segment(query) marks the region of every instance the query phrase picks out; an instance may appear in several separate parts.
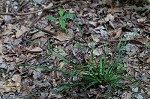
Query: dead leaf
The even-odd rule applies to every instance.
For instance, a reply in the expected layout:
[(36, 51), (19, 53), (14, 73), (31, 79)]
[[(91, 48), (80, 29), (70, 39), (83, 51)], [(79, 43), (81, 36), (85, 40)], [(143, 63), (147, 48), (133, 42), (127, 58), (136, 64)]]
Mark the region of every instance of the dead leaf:
[(125, 92), (121, 95), (121, 99), (131, 99), (132, 95), (132, 93), (130, 92)]
[(89, 21), (89, 24), (93, 26), (97, 26), (97, 22)]
[(16, 25), (11, 24), (7, 24), (7, 29), (10, 30), (15, 29)]
[(65, 63), (63, 62), (62, 62), (58, 65), (60, 65), (60, 69), (62, 69), (64, 67)]
[(14, 86), (14, 85), (10, 80), (5, 86), (5, 91), (8, 92), (13, 90), (11, 90)]
[(21, 76), (19, 74), (15, 74), (12, 76), (12, 80), (18, 83), (22, 82), (21, 81)]
[(150, 63), (150, 57), (149, 57), (146, 62), (146, 63)]
[(18, 38), (22, 35), (27, 31), (29, 30), (27, 27), (23, 26), (20, 27), (22, 28), (15, 28), (16, 30), (16, 38)]
[(60, 41), (63, 41), (70, 40), (72, 37), (67, 34), (60, 32), (62, 33), (60, 33), (56, 36), (53, 37), (57, 39)]
[(3, 53), (2, 55), (2, 42), (0, 40), (0, 63), (2, 63), (3, 62), (2, 57)]
[(137, 40), (126, 40), (130, 43), (133, 44), (144, 45), (141, 41)]
[(3, 83), (3, 81), (0, 81), (0, 92), (2, 95), (5, 91), (4, 81)]
[(39, 53), (37, 52), (42, 52), (43, 51), (40, 47), (36, 47), (32, 49), (31, 48), (26, 50), (30, 51), (28, 52)]
[(145, 22), (147, 18), (145, 17), (143, 17), (136, 20), (140, 23)]
[(105, 20), (106, 22), (111, 21), (115, 20), (114, 19), (114, 16), (112, 14), (108, 14), (105, 18)]
[(35, 79), (40, 78), (41, 74), (41, 72), (39, 71), (33, 71), (33, 78)]
[(42, 37), (46, 34), (45, 33), (41, 31), (37, 32), (39, 33), (35, 33), (32, 37), (32, 40)]
[(16, 90), (18, 91), (16, 92), (20, 92), (21, 86), (21, 76), (18, 74), (14, 74), (12, 77), (12, 81), (16, 82), (15, 83), (14, 85)]
[(119, 29), (114, 30), (109, 32), (108, 34), (113, 38), (111, 39), (116, 39), (120, 37), (122, 31), (120, 27)]

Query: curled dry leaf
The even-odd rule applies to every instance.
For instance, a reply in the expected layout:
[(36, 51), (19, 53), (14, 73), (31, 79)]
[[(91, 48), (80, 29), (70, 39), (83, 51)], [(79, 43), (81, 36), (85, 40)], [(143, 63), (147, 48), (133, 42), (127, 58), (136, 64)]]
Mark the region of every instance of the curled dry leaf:
[(36, 53), (44, 51), (39, 47), (34, 47), (36, 48), (31, 48), (27, 49), (29, 52)]

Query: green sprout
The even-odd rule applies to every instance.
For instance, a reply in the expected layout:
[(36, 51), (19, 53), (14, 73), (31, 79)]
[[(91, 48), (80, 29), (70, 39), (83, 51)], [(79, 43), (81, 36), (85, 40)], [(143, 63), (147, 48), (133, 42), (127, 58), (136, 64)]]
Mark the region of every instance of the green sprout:
[(61, 29), (65, 30), (66, 32), (66, 22), (67, 24), (66, 20), (69, 19), (73, 19), (74, 16), (75, 15), (68, 12), (64, 11), (66, 10), (60, 9), (59, 9), (58, 13), (59, 17), (56, 18), (52, 16), (48, 16), (47, 18), (48, 20), (52, 20), (58, 22)]

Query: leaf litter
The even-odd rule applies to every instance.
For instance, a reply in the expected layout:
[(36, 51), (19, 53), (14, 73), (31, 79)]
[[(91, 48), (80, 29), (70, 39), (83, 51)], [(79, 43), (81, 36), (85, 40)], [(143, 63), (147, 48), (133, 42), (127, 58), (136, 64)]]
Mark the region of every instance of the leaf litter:
[[(76, 14), (76, 18), (80, 27), (76, 28), (73, 22), (67, 22), (67, 34), (64, 33), (57, 29), (56, 28), (55, 24), (51, 23), (50, 26), (45, 16), (34, 23), (35, 19), (40, 17), (42, 15), (42, 11), (36, 12), (38, 13), (28, 14), (23, 16), (7, 15), (1, 18), (0, 14), (0, 31), (2, 35), (0, 38), (0, 75), (1, 73), (0, 80), (0, 97), (4, 97), (1, 99), (16, 99), (19, 97), (30, 97), (28, 98), (37, 97), (42, 99), (47, 98), (62, 98), (66, 97), (86, 98), (88, 99), (94, 97), (98, 99), (102, 97), (103, 91), (105, 88), (105, 86), (101, 86), (97, 88), (89, 90), (84, 93), (79, 93), (74, 90), (70, 90), (66, 96), (56, 93), (56, 86), (62, 82), (66, 82), (62, 73), (56, 72), (45, 71), (41, 69), (35, 69), (29, 66), (25, 68), (16, 66), (20, 63), (41, 65), (45, 67), (60, 69), (64, 69), (71, 70), (73, 67), (63, 62), (58, 60), (55, 56), (50, 56), (53, 54), (48, 51), (53, 50), (60, 53), (64, 57), (73, 60), (74, 63), (79, 62), (84, 64), (86, 59), (88, 59), (91, 47), (92, 41), (95, 45), (94, 52), (94, 57), (99, 56), (104, 53), (102, 47), (103, 42), (108, 41), (109, 48), (108, 52), (112, 53), (113, 50), (120, 38), (126, 37), (129, 42), (125, 49), (125, 53), (120, 57), (123, 57), (123, 63), (126, 69), (126, 71), (132, 78), (132, 80), (138, 80), (141, 76), (145, 75), (145, 78), (134, 87), (130, 86), (128, 91), (124, 89), (112, 92), (113, 94), (108, 97), (113, 98), (119, 97), (122, 99), (129, 99), (133, 98), (142, 99), (150, 97), (149, 95), (150, 91), (148, 86), (150, 85), (150, 77), (149, 79), (150, 71), (149, 67), (150, 65), (150, 53), (149, 24), (149, 13), (145, 12), (148, 10), (145, 6), (141, 10), (139, 6), (132, 6), (134, 7), (126, 6), (124, 8), (116, 7), (112, 10), (109, 6), (109, 3), (105, 4), (99, 0), (97, 1), (75, 1), (67, 3), (61, 6), (65, 9), (69, 9), (69, 12)], [(12, 13), (28, 12), (42, 9), (43, 6), (45, 8), (54, 6), (59, 2), (54, 0), (50, 4), (48, 0), (34, 0), (32, 3), (31, 1), (26, 4), (23, 0), (21, 4), (16, 0), (11, 0), (10, 8), (0, 7), (0, 12), (3, 12), (7, 9), (7, 13), (11, 12)], [(57, 16), (58, 7), (56, 9), (48, 11), (44, 14), (49, 15)], [(34, 31), (30, 31), (35, 29), (34, 26), (40, 27), (40, 30)], [(52, 33), (56, 34), (55, 36), (47, 33)], [(0, 5), (1, 4), (7, 3), (0, 1)], [(20, 7), (21, 11), (19, 11), (17, 7)], [(30, 27), (33, 21), (34, 25)], [(78, 46), (75, 44), (75, 42), (78, 42)], [(48, 50), (48, 46), (52, 48)], [(1, 19), (3, 20), (1, 23)], [(77, 78), (73, 78), (74, 80)]]

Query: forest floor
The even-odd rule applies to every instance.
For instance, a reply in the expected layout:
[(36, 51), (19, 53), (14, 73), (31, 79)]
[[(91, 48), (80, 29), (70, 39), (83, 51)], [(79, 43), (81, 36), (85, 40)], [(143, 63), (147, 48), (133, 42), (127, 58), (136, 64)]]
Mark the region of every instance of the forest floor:
[[(140, 5), (128, 5), (124, 4), (124, 6), (116, 6), (112, 9), (111, 6), (104, 3), (100, 0), (66, 0), (65, 2), (62, 0), (18, 0), (1, 0), (0, 3), (0, 69), (0, 99), (58, 99), (105, 99), (150, 99), (150, 5), (146, 4)], [(49, 54), (49, 47), (62, 56), (68, 59), (84, 64), (85, 60), (89, 57), (90, 50), (93, 43), (94, 47), (93, 52), (94, 58), (97, 58), (104, 54), (105, 52), (103, 48), (107, 41), (108, 51), (107, 58), (113, 57), (113, 55), (121, 38), (124, 38), (125, 36), (127, 40), (127, 43), (120, 59), (125, 69), (125, 75), (129, 75), (131, 77), (130, 81), (138, 81), (133, 84), (126, 87), (112, 90), (106, 94), (104, 90), (105, 86), (94, 87), (90, 89), (83, 92), (77, 91), (73, 88), (69, 90), (65, 93), (60, 93), (56, 92), (57, 86), (63, 82), (65, 82), (63, 73), (58, 72), (54, 71), (47, 71), (41, 68), (34, 68), (31, 66), (18, 66), (18, 64), (26, 64), (40, 66), (44, 66), (48, 68), (71, 70), (72, 66), (61, 60), (57, 57)], [(58, 13), (59, 9), (63, 9), (67, 12), (75, 15), (72, 21), (69, 19), (65, 20), (66, 25), (65, 27), (67, 35), (63, 32), (58, 23), (58, 21), (52, 20), (47, 20), (48, 16), (58, 17)], [(82, 53), (79, 47), (76, 47), (78, 43), (85, 53)]]

